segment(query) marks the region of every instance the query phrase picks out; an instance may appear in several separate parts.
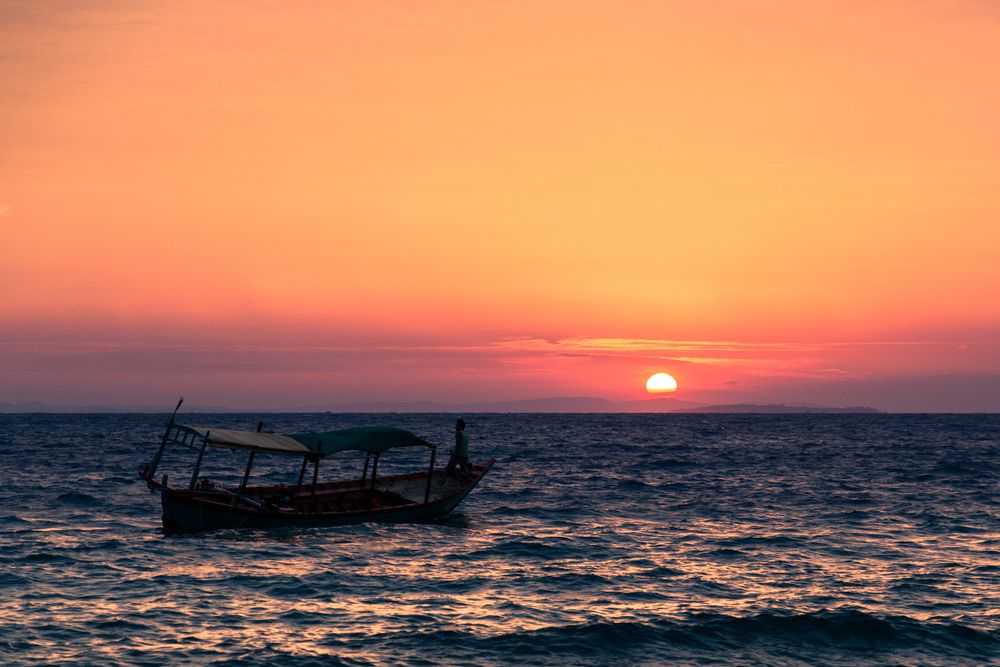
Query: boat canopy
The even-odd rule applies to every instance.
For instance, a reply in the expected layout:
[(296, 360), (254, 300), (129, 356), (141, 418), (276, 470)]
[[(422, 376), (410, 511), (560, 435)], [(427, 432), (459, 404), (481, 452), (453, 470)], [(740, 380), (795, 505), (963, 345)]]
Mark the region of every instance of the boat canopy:
[(433, 444), (406, 430), (389, 427), (371, 426), (373, 427), (359, 427), (327, 432), (294, 434), (289, 437), (309, 448), (311, 451), (325, 455), (348, 450), (362, 451), (372, 454), (379, 454), (391, 448), (418, 446), (437, 448)]
[(434, 449), (435, 445), (406, 430), (388, 427), (359, 427), (327, 432), (315, 432), (287, 435), (250, 431), (244, 431), (207, 427), (174, 425), (178, 429), (194, 433), (208, 439), (209, 447), (292, 454), (307, 456), (317, 454), (323, 456), (342, 451), (362, 451), (371, 454), (379, 454), (389, 449), (399, 447), (422, 446)]
[(219, 448), (236, 449), (305, 455), (313, 453), (308, 447), (289, 436), (279, 434), (249, 431), (234, 430), (210, 427), (176, 425), (175, 428), (198, 434), (203, 438), (207, 437), (209, 446)]

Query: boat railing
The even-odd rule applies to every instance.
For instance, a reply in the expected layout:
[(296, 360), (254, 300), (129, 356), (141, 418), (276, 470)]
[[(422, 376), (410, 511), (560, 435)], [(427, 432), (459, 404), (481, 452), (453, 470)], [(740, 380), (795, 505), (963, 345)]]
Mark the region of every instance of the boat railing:
[(172, 420), (167, 425), (159, 447), (151, 463), (142, 471), (141, 476), (148, 480), (153, 480), (167, 446), (179, 446), (192, 450), (198, 451), (198, 455), (188, 488), (193, 490), (197, 482), (205, 451), (209, 443), (211, 432), (209, 431), (203, 434), (178, 424)]

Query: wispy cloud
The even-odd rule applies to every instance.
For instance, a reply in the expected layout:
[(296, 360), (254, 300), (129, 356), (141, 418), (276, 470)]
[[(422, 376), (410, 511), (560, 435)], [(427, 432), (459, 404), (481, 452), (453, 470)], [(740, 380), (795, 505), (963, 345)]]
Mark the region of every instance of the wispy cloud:
[(687, 341), (625, 338), (573, 338), (553, 340), (534, 338), (514, 338), (491, 344), (493, 349), (552, 354), (610, 355), (639, 356), (649, 358), (670, 359), (687, 363), (736, 363), (742, 360), (762, 361), (768, 355), (802, 354), (819, 351), (827, 346), (816, 344), (782, 343), (747, 343), (731, 341)]

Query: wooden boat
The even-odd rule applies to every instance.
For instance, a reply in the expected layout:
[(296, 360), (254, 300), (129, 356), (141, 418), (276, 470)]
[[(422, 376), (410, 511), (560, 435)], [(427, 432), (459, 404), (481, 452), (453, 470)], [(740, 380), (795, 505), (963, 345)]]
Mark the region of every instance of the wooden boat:
[[(229, 528), (267, 528), (287, 526), (318, 527), (367, 522), (420, 522), (442, 517), (452, 511), (477, 484), (494, 463), (493, 458), (472, 467), (468, 473), (435, 469), (437, 446), (407, 431), (385, 427), (354, 428), (328, 432), (284, 435), (258, 431), (243, 431), (176, 424), (172, 416), (152, 462), (139, 473), (151, 491), (161, 493), (164, 530), (185, 532)], [(241, 484), (226, 488), (199, 476), (206, 451), (213, 448), (248, 451), (247, 463)], [(256, 455), (270, 454), (301, 459), (297, 485), (248, 486)], [(155, 475), (166, 447), (184, 446), (199, 452), (188, 484), (181, 488), (169, 486), (167, 474), (156, 480)], [(403, 474), (377, 476), (380, 457), (393, 448), (422, 447), (430, 452), (430, 464), (426, 470)], [(366, 456), (360, 478), (331, 482), (319, 482), (320, 461), (340, 452), (355, 452)], [(305, 480), (308, 465), (312, 465), (311, 481)]]

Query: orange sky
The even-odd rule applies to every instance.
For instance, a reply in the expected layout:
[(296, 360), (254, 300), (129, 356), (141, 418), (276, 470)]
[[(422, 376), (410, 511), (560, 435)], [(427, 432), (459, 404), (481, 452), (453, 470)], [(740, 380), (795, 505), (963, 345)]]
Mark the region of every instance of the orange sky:
[(485, 400), (554, 395), (642, 398), (645, 376), (663, 370), (674, 373), (690, 400), (793, 400), (772, 392), (783, 383), (1000, 373), (1000, 9), (979, 0), (880, 2), (432, 2), (248, 3), (14, 2), (0, 4), (0, 400), (169, 405), (179, 393), (213, 405), (281, 407), (359, 400)]

